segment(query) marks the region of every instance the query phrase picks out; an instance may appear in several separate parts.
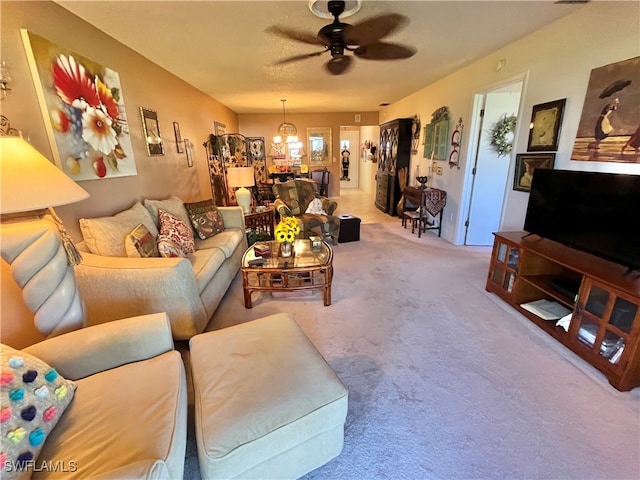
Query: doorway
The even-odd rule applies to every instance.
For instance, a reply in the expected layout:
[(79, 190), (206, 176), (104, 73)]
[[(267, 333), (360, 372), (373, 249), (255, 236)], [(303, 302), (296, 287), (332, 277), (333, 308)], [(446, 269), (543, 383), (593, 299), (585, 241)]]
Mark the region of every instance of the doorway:
[[(500, 120), (513, 115), (518, 118), (523, 85), (523, 79), (476, 94), (474, 101), (473, 121), (471, 127), (470, 143), (476, 148), (472, 153), (471, 191), (465, 224), (464, 245), (489, 246), (493, 244), (493, 232), (498, 231), (504, 214), (503, 209), (508, 190), (510, 165), (514, 150), (505, 155), (499, 155), (491, 144), (491, 130)], [(510, 142), (515, 146), (515, 138), (511, 134)]]

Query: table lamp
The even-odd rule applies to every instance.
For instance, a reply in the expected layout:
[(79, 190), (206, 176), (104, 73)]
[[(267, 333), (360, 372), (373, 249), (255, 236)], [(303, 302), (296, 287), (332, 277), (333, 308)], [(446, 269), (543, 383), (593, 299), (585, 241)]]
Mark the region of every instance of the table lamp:
[(21, 288), (25, 304), (35, 315), (34, 322), (37, 329), (47, 337), (55, 336), (84, 326), (84, 308), (75, 280), (72, 267), (82, 260), (52, 207), (77, 202), (87, 198), (89, 194), (68, 177), (21, 137), (8, 137), (0, 137), (0, 212), (2, 219), (0, 226), (0, 256), (11, 265), (12, 276)]
[(242, 207), (245, 214), (250, 212), (251, 204), (251, 192), (246, 187), (255, 185), (254, 171), (253, 167), (236, 167), (227, 169), (227, 181), (229, 187), (238, 187), (235, 193), (238, 205)]

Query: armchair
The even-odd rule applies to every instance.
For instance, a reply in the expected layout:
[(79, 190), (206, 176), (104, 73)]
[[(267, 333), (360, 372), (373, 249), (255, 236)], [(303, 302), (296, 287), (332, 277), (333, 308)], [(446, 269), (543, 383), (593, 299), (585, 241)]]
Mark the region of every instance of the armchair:
[(185, 369), (179, 352), (174, 349), (169, 320), (164, 312), (109, 322), (70, 332), (27, 347), (23, 351), (54, 367), (59, 374), (77, 385), (74, 397), (55, 427), (48, 436), (37, 459), (37, 464), (57, 465), (59, 469), (34, 471), (32, 478), (81, 478), (174, 479), (183, 477), (187, 432), (187, 389)]
[[(276, 195), (276, 200), (274, 204), (277, 214), (281, 217), (295, 217), (300, 228), (302, 239), (315, 235), (325, 239), (331, 239), (334, 245), (338, 243), (340, 225), (339, 220), (334, 214), (337, 207), (337, 203), (319, 195), (317, 183), (308, 180), (296, 179), (274, 185), (273, 190)], [(317, 196), (321, 201), (323, 210), (327, 214), (306, 213), (308, 206)]]

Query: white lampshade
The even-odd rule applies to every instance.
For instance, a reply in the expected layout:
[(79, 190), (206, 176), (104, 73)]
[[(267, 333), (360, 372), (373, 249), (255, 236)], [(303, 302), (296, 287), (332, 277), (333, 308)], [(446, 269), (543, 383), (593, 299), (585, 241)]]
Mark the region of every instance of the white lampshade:
[(0, 213), (5, 214), (31, 211), (73, 203), (87, 198), (90, 195), (21, 137), (6, 137), (0, 137), (0, 168), (1, 190)]
[(234, 168), (229, 168), (227, 171), (227, 181), (229, 187), (242, 187), (253, 186), (255, 182), (254, 175), (254, 169), (251, 167), (236, 167)]

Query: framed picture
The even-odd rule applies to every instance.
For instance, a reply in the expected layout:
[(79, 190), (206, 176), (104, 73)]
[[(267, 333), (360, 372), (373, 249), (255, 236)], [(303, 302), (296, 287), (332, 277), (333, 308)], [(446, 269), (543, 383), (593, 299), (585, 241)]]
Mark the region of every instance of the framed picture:
[(193, 163), (192, 146), (191, 142), (187, 139), (184, 139), (184, 146), (186, 151), (187, 163), (188, 167), (193, 167)]
[(215, 121), (214, 122), (214, 132), (216, 136), (218, 136), (223, 135), (227, 133), (225, 124)]
[(179, 153), (183, 153), (184, 151), (183, 143), (180, 131), (180, 127), (178, 122), (173, 122), (174, 132), (176, 144), (177, 152)]
[(527, 148), (527, 151), (557, 151), (559, 135), (561, 126), (566, 99), (562, 99), (546, 103), (535, 105), (532, 110), (532, 116)]
[(140, 111), (146, 147), (149, 156), (153, 156), (164, 155), (164, 149), (161, 137), (157, 112), (140, 106)]
[(638, 75), (640, 71), (640, 56), (592, 69), (590, 74), (579, 124), (570, 160), (603, 162), (640, 163), (640, 126), (638, 120), (640, 116), (640, 83)]
[(529, 192), (531, 188), (531, 183), (535, 170), (539, 168), (553, 169), (555, 161), (555, 153), (540, 153), (538, 154), (517, 154), (514, 175), (514, 182), (513, 189), (519, 191), (524, 191)]
[(330, 127), (312, 127), (307, 129), (309, 160), (310, 167), (325, 166), (331, 166), (332, 162), (332, 132)]

